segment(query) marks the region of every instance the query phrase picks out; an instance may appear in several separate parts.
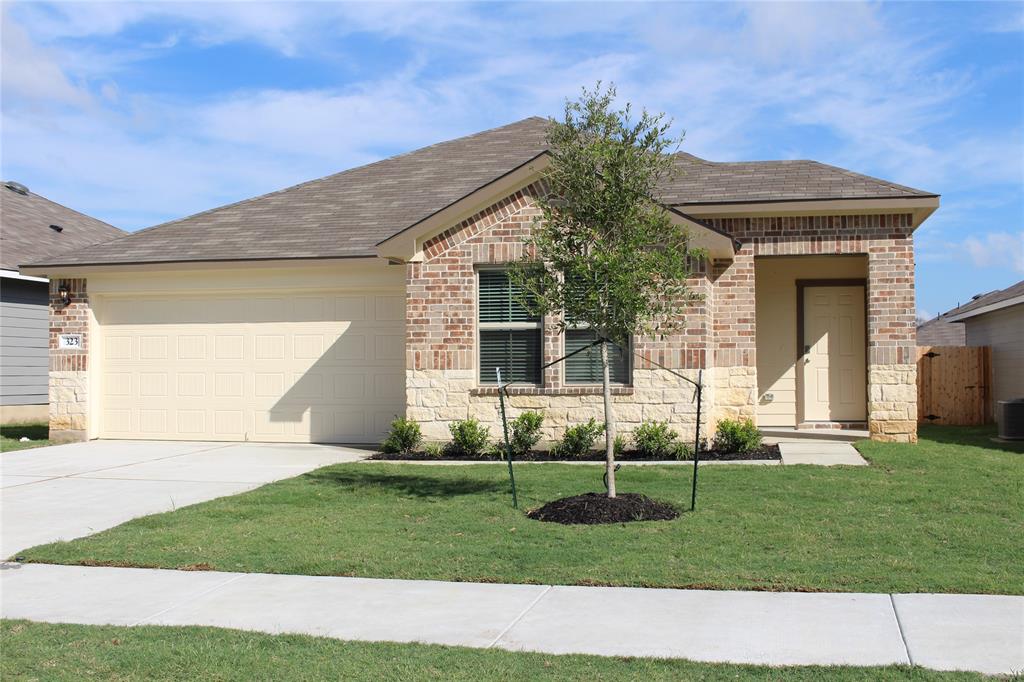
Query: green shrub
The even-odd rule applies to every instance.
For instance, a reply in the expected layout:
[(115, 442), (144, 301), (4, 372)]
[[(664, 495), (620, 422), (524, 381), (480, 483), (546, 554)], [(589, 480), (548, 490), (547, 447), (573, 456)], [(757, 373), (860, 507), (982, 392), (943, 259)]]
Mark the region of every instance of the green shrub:
[(486, 452), (490, 435), (488, 429), (477, 420), (472, 417), (464, 420), (456, 421), (449, 425), (449, 429), (453, 439), (447, 446), (448, 453), (455, 456), (479, 458)]
[(444, 453), (444, 448), (441, 443), (431, 442), (424, 447), (424, 454), (428, 457), (438, 459), (442, 457)]
[(619, 457), (626, 450), (627, 444), (627, 440), (625, 436), (617, 433), (614, 439), (613, 444), (613, 451), (616, 457)]
[(402, 417), (397, 417), (391, 422), (390, 430), (386, 438), (381, 444), (381, 450), (386, 453), (407, 455), (414, 451), (422, 441), (420, 426), (415, 421)]
[(667, 421), (648, 420), (642, 423), (633, 433), (633, 440), (638, 454), (644, 458), (658, 459), (683, 458), (680, 451), (686, 447), (679, 441), (677, 432), (670, 428)]
[(543, 423), (543, 413), (535, 411), (524, 411), (509, 423), (509, 440), (512, 451), (514, 457), (520, 457), (526, 454), (534, 447), (541, 437), (540, 430)]
[(605, 428), (604, 424), (599, 424), (592, 417), (588, 422), (566, 428), (561, 441), (555, 444), (552, 451), (556, 456), (566, 458), (580, 458), (586, 455), (593, 449), (595, 441), (603, 433)]
[(718, 422), (715, 435), (712, 444), (712, 449), (719, 452), (728, 453), (750, 453), (761, 447), (762, 441), (762, 436), (752, 421), (748, 419), (742, 421), (725, 419)]
[(692, 445), (686, 443), (680, 442), (677, 447), (673, 455), (677, 460), (692, 460), (694, 455), (694, 450)]

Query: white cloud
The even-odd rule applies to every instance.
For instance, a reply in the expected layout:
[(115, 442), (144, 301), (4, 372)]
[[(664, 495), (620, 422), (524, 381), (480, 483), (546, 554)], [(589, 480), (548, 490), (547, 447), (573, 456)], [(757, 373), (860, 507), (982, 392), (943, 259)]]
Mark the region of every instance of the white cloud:
[(824, 52), (834, 52), (837, 46), (865, 40), (882, 29), (875, 6), (864, 3), (805, 3), (783, 2), (750, 2), (745, 5), (746, 24), (744, 32), (747, 39), (744, 44), (750, 46), (759, 54), (777, 63), (794, 59), (806, 60), (820, 58)]
[[(102, 205), (134, 227), (246, 196), (529, 115), (560, 113), (563, 98), (600, 79), (617, 81), (622, 97), (671, 114), (688, 133), (684, 149), (713, 160), (819, 155), (794, 129), (832, 140), (824, 160), (938, 192), (1021, 181), (1021, 159), (1005, 150), (1022, 147), (1021, 129), (962, 130), (948, 140), (935, 133), (977, 85), (969, 69), (940, 68), (943, 41), (893, 24), (880, 4), (823, 3), (722, 5), (676, 4), (521, 4), (517, 5), (228, 3), (17, 4), (4, 23), (4, 165), (49, 182), (61, 198), (83, 208)], [(161, 91), (159, 81), (143, 91), (126, 88), (118, 76), (175, 47), (245, 42), (260, 44), (284, 55), (316, 57), (335, 64), (354, 36), (374, 36), (407, 58), (377, 71), (369, 61), (363, 78), (312, 88), (231, 90), (190, 102)], [(142, 23), (164, 29), (147, 44), (108, 40)], [(8, 84), (9, 64), (36, 65), (32, 77)], [(25, 107), (47, 106), (45, 117)], [(784, 141), (773, 141), (779, 132), (791, 133)]]
[(981, 20), (982, 30), (993, 33), (1019, 33), (1024, 32), (1024, 11), (1019, 3), (1007, 2), (1009, 3), (991, 3), (986, 6), (990, 11), (983, 14)]
[(16, 98), (34, 106), (74, 104), (85, 105), (90, 99), (86, 91), (71, 83), (58, 63), (56, 56), (49, 51), (34, 44), (23, 27), (8, 16), (8, 8), (5, 3), (2, 9), (2, 17), (0, 33), (0, 60), (2, 64), (2, 84), (4, 99)]
[(974, 266), (981, 268), (1005, 268), (1010, 269), (1017, 273), (1024, 273), (1024, 232), (1014, 234), (1005, 232), (995, 232), (986, 234), (979, 238), (970, 236), (962, 241), (962, 248)]

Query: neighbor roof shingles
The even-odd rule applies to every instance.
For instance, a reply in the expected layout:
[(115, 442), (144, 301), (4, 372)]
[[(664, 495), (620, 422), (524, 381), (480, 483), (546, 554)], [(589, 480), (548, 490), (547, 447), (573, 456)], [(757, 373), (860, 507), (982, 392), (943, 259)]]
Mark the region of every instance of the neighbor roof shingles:
[[(126, 235), (123, 231), (104, 222), (58, 204), (30, 191), (27, 195), (14, 191), (5, 185), (0, 185), (0, 268), (7, 270), (18, 270), (20, 264), (50, 258), (71, 250), (111, 240)], [(50, 225), (62, 227), (61, 231), (53, 230)]]
[(1019, 297), (1024, 295), (1024, 280), (1004, 289), (990, 292), (979, 296), (968, 303), (946, 312), (943, 316), (952, 316), (959, 317), (965, 314)]
[[(532, 117), (506, 126), (435, 145), (144, 230), (111, 243), (33, 265), (48, 266), (162, 262), (361, 257), (374, 256), (376, 245), (533, 159), (546, 150), (547, 119)], [(662, 188), (665, 203), (681, 205), (711, 201), (743, 201), (777, 199), (854, 198), (932, 195), (814, 162), (710, 163), (685, 154), (675, 155), (681, 173)]]

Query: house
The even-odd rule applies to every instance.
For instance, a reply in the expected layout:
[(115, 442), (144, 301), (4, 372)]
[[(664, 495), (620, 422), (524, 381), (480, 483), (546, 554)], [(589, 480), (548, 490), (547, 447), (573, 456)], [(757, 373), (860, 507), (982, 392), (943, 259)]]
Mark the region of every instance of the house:
[(993, 414), (999, 419), (1001, 413), (997, 408), (999, 401), (1024, 398), (1024, 280), (1007, 288), (975, 297), (971, 302), (947, 312), (943, 317), (953, 326), (963, 325), (966, 346), (991, 346)]
[(106, 223), (65, 207), (31, 192), (23, 184), (6, 181), (0, 189), (0, 423), (45, 422), (48, 417), (48, 284), (46, 278), (24, 275), (19, 272), (19, 264), (44, 259), (62, 252), (123, 236), (124, 232)]
[[(541, 366), (588, 339), (585, 329), (563, 338), (552, 326), (517, 310), (503, 266), (523, 255), (522, 239), (539, 213), (534, 202), (546, 161), (546, 119), (529, 119), (429, 147), (141, 231), (106, 244), (35, 262), (25, 271), (51, 277), (51, 399), (56, 407), (50, 429), (57, 437), (342, 442), (376, 442), (397, 414), (416, 419), (428, 438), (448, 438), (448, 423), (471, 415), (499, 434), (494, 366), (515, 380), (513, 407), (544, 409), (549, 439), (570, 423), (602, 417), (600, 389), (588, 354), (542, 370)], [(627, 431), (646, 419), (666, 420), (692, 434), (696, 408), (689, 385), (662, 366), (694, 378), (703, 371), (708, 427), (722, 417), (749, 417), (766, 426), (868, 428), (878, 440), (916, 440), (915, 327), (913, 232), (938, 206), (938, 196), (811, 161), (713, 163), (681, 152), (673, 157), (681, 173), (661, 190), (663, 202), (709, 255), (690, 283), (704, 298), (687, 316), (687, 329), (669, 338), (636, 338), (614, 373), (616, 411)]]
[(950, 322), (948, 318), (949, 313), (944, 313), (922, 323), (917, 326), (917, 346), (938, 346), (959, 347), (967, 345), (964, 325)]

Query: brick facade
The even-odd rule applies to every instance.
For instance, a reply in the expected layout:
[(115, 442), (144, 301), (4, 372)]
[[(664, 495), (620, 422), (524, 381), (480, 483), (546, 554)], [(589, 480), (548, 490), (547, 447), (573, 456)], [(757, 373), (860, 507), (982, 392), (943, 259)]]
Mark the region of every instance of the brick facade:
[[(714, 301), (715, 367), (748, 367), (756, 377), (756, 334), (753, 329), (754, 289), (754, 258), (761, 256), (867, 255), (868, 422), (873, 439), (916, 442), (915, 298), (914, 293), (913, 226), (911, 214), (888, 214), (709, 219), (709, 223), (733, 236), (741, 245), (732, 263), (715, 263)], [(740, 412), (753, 413), (756, 388), (755, 378), (749, 406), (729, 405)]]
[[(861, 254), (867, 256), (868, 421), (874, 439), (916, 441), (916, 389), (912, 220), (910, 214), (814, 216), (778, 218), (708, 218), (709, 223), (736, 238), (739, 248), (732, 259), (699, 265), (689, 285), (702, 297), (685, 315), (685, 328), (665, 338), (634, 338), (632, 384), (613, 390), (620, 431), (629, 432), (644, 420), (667, 420), (686, 438), (693, 434), (696, 408), (691, 384), (658, 366), (667, 367), (693, 379), (702, 371), (706, 388), (702, 430), (706, 434), (721, 417), (757, 417), (757, 321), (755, 317), (755, 259), (760, 256)], [(523, 239), (540, 213), (533, 199), (541, 188), (534, 183), (458, 224), (424, 244), (424, 260), (406, 264), (406, 415), (420, 423), (427, 439), (447, 439), (450, 422), (474, 416), (489, 426), (495, 438), (500, 432), (496, 391), (478, 382), (477, 351), (476, 268), (518, 260), (523, 254)], [(90, 309), (85, 279), (53, 280), (50, 286), (50, 405), (51, 439), (82, 440), (88, 435)], [(556, 440), (567, 425), (604, 417), (600, 385), (566, 385), (561, 364), (545, 370), (540, 387), (516, 387), (511, 398), (511, 417), (524, 408), (545, 410), (544, 439)], [(546, 363), (563, 356), (563, 339), (552, 320), (545, 320), (543, 353)], [(59, 349), (59, 334), (81, 334), (83, 343), (79, 349)], [(62, 282), (71, 286), (71, 302), (64, 306), (57, 291)]]
[[(709, 425), (722, 418), (756, 418), (757, 395), (755, 293), (755, 257), (778, 255), (866, 255), (868, 259), (868, 418), (873, 438), (909, 441), (916, 440), (916, 413), (912, 220), (909, 214), (708, 219), (713, 226), (735, 237), (739, 246), (734, 258), (699, 268), (690, 284), (703, 298), (686, 314), (686, 328), (665, 339), (635, 339), (633, 385), (616, 389), (614, 399), (622, 430), (628, 431), (645, 419), (667, 420), (687, 435), (693, 428), (692, 388), (684, 381), (648, 362), (647, 358), (692, 377), (703, 368)], [(446, 438), (448, 423), (471, 415), (490, 425), (497, 436), (498, 421), (495, 389), (479, 387), (476, 363), (476, 267), (518, 260), (523, 254), (522, 240), (540, 213), (533, 200), (540, 188), (533, 184), (431, 239), (424, 247), (424, 260), (407, 265), (407, 415), (421, 422), (428, 438)], [(559, 364), (545, 371), (540, 387), (513, 390), (512, 405), (520, 409), (545, 409), (548, 439), (557, 437), (566, 423), (602, 418), (599, 386), (565, 386)], [(547, 320), (544, 351), (545, 363), (563, 355), (561, 337)]]
[[(476, 268), (519, 260), (524, 252), (523, 239), (540, 213), (533, 199), (541, 188), (535, 183), (438, 235), (424, 245), (424, 261), (407, 265), (407, 416), (420, 422), (427, 438), (446, 439), (450, 422), (472, 416), (487, 424), (495, 437), (500, 432), (496, 389), (478, 385), (476, 349)], [(697, 407), (692, 400), (693, 389), (686, 381), (657, 367), (650, 360), (694, 378), (706, 364), (710, 325), (705, 305), (695, 305), (688, 316), (686, 328), (665, 339), (635, 339), (634, 373), (632, 385), (613, 389), (619, 429), (627, 431), (647, 419), (668, 420), (691, 432)], [(566, 425), (593, 418), (604, 421), (600, 386), (566, 385), (561, 363), (544, 370), (541, 386), (511, 390), (512, 417), (520, 408), (545, 410), (545, 439), (555, 440)], [(543, 354), (546, 364), (564, 355), (563, 338), (553, 320), (545, 320)], [(711, 292), (708, 277), (702, 266), (691, 285), (705, 296)]]
[[(89, 328), (90, 310), (86, 279), (50, 280), (49, 289), (49, 394), (50, 440), (57, 443), (86, 440), (88, 431), (88, 410)], [(61, 334), (78, 334), (83, 344), (78, 348), (60, 348), (59, 340)], [(70, 302), (65, 306), (58, 291), (62, 284), (70, 288)]]

